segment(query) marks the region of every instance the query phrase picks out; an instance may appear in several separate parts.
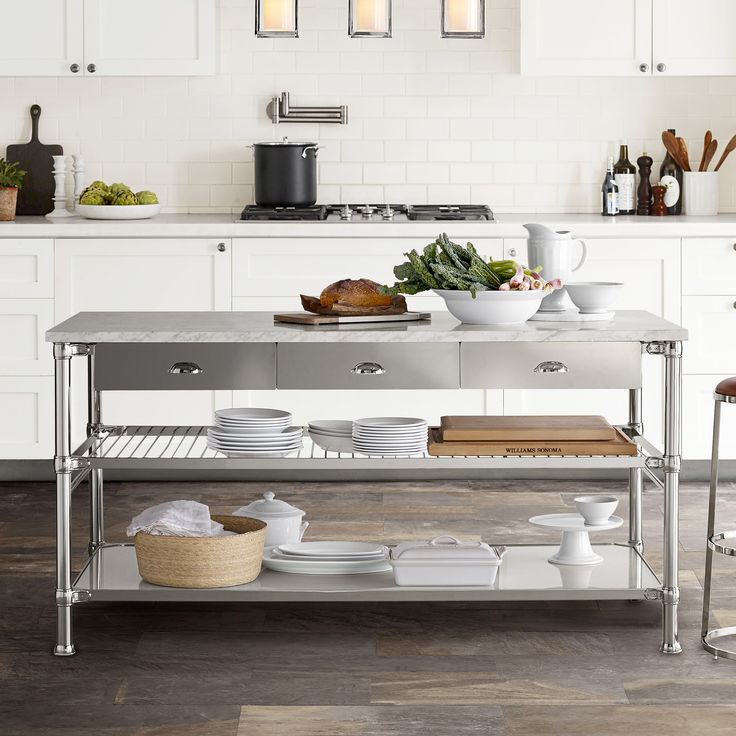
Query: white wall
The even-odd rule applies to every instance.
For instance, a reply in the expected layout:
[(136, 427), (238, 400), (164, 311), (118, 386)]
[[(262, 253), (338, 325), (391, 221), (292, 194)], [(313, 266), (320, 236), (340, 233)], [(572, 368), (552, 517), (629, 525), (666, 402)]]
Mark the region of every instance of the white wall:
[[(320, 201), (488, 202), (498, 212), (595, 212), (606, 156), (615, 152), (619, 138), (627, 138), (634, 159), (645, 149), (658, 160), (663, 156), (659, 135), (664, 127), (677, 127), (698, 158), (704, 130), (709, 127), (724, 144), (736, 131), (736, 78), (532, 79), (518, 76), (518, 0), (488, 0), (487, 33), (485, 40), (442, 40), (439, 36), (439, 0), (394, 0), (394, 39), (357, 40), (347, 38), (347, 0), (300, 0), (301, 39), (255, 39), (253, 0), (220, 0), (220, 74), (210, 78), (0, 78), (0, 146), (29, 137), (28, 108), (35, 101), (43, 106), (41, 140), (62, 143), (67, 153), (81, 152), (87, 159), (89, 176), (156, 190), (169, 211), (237, 211), (252, 198), (252, 170), (246, 143), (287, 135), (294, 139), (317, 139), (326, 147), (320, 154)], [(291, 90), (295, 104), (349, 104), (351, 123), (346, 126), (271, 125), (264, 112), (270, 96), (283, 90)], [(736, 211), (736, 158), (723, 169), (722, 211)]]

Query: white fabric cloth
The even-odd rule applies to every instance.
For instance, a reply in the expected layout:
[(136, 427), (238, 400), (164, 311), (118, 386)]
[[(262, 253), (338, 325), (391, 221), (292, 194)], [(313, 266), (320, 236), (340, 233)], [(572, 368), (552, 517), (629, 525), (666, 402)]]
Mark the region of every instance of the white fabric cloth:
[(215, 522), (211, 519), (209, 507), (198, 502), (187, 500), (177, 500), (156, 505), (147, 509), (132, 519), (127, 531), (128, 537), (134, 537), (137, 533), (142, 531), (154, 535), (186, 537), (207, 537), (232, 535), (234, 532), (225, 531), (222, 524)]

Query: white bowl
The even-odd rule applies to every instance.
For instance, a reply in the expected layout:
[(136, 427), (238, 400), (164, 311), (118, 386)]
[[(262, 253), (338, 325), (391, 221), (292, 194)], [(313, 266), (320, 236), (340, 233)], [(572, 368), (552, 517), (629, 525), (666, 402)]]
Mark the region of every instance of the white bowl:
[(324, 435), (319, 433), (309, 432), (310, 436), (314, 444), (327, 451), (352, 454), (354, 451), (352, 437), (348, 436), (344, 436)]
[(586, 525), (595, 526), (605, 525), (613, 514), (617, 507), (619, 502), (616, 497), (600, 495), (601, 496), (583, 496), (575, 498), (575, 504), (577, 512), (584, 518)]
[(477, 292), (475, 300), (469, 291), (449, 290), (433, 290), (444, 299), (448, 310), (455, 318), (466, 324), (485, 325), (501, 325), (522, 324), (531, 318), (538, 310), (542, 301), (550, 293), (541, 290), (527, 291), (489, 291)]
[(624, 284), (615, 282), (575, 282), (565, 284), (568, 294), (581, 313), (586, 314), (596, 314), (608, 312), (615, 306)]
[(75, 213), (89, 219), (108, 220), (127, 220), (148, 219), (158, 215), (161, 211), (161, 204), (145, 205), (130, 205), (126, 206), (106, 205), (87, 205), (77, 204), (75, 208)]

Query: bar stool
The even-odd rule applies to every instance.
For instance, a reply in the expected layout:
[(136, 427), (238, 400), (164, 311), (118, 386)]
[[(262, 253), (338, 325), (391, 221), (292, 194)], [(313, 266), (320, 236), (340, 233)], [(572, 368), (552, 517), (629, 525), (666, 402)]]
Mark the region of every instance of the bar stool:
[(722, 404), (736, 404), (736, 376), (724, 380), (716, 387), (714, 395), (715, 401), (708, 518), (706, 558), (701, 636), (704, 649), (718, 658), (736, 659), (736, 649), (729, 649), (718, 646), (719, 640), (736, 635), (736, 626), (732, 626), (709, 630), (710, 616), (713, 553), (736, 557), (736, 530), (715, 533), (715, 518), (717, 495), (719, 464), (719, 448)]

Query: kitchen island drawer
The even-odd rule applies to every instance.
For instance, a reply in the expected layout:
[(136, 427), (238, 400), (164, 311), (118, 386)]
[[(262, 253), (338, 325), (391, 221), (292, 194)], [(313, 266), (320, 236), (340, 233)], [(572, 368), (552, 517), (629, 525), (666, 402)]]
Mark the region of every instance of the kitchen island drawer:
[(95, 387), (99, 390), (202, 390), (225, 389), (273, 389), (276, 385), (276, 345), (269, 343), (105, 343), (97, 346), (95, 353)]
[(642, 384), (641, 348), (638, 343), (463, 343), (461, 349), (461, 386), (465, 388), (548, 389), (639, 388)]
[(278, 347), (277, 385), (279, 389), (446, 389), (459, 388), (459, 344), (405, 344), (343, 343), (333, 344), (297, 343), (280, 343)]

